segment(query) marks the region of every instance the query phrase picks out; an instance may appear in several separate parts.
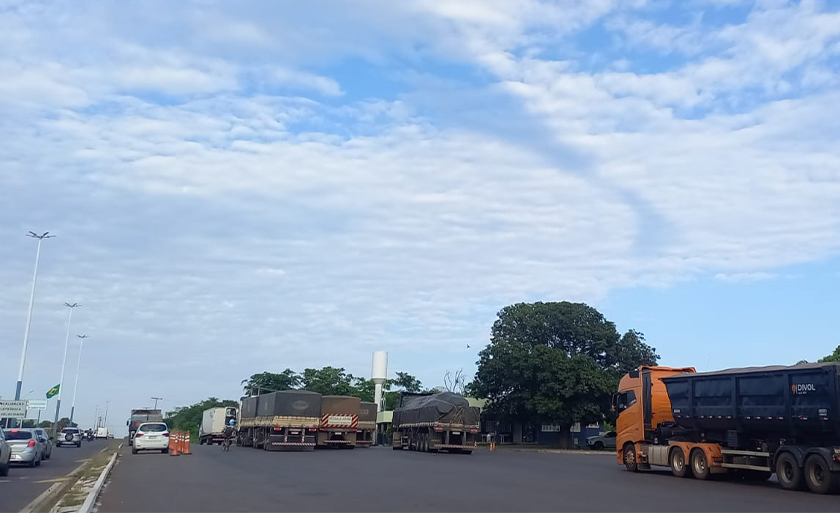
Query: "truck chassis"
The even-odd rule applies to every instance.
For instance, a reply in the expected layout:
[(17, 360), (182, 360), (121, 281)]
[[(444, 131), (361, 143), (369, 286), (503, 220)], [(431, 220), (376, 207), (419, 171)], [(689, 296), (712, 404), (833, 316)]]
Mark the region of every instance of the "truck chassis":
[(316, 417), (303, 417), (276, 416), (272, 417), (258, 417), (241, 419), (237, 435), (237, 445), (257, 448), (261, 448), (267, 451), (312, 451), (316, 444), (316, 437), (320, 419)]
[(395, 428), (392, 445), (392, 450), (409, 450), (423, 452), (434, 452), (445, 451), (451, 453), (471, 454), (477, 447), (477, 435), (479, 431), (479, 427), (475, 425), (453, 424), (432, 422), (434, 423), (420, 423), (402, 424)]

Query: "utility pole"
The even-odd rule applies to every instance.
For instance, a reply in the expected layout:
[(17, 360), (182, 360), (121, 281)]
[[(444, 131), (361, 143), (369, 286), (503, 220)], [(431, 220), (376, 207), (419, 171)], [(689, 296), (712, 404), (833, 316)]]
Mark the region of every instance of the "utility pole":
[(103, 424), (107, 429), (107, 419), (110, 401), (106, 401), (106, 407)]
[(34, 302), (41, 245), (44, 239), (56, 237), (53, 235), (49, 235), (49, 231), (39, 235), (34, 232), (30, 231), (27, 236), (38, 239), (35, 264), (27, 320), (20, 363), (18, 378), (16, 386), (15, 400), (20, 400), (21, 389), (25, 365), (26, 355), (31, 324)]
[(73, 310), (80, 305), (77, 302), (72, 304), (65, 302), (64, 305), (69, 308), (69, 312), (64, 352), (60, 376), (59, 389), (57, 396), (57, 400), (53, 428), (54, 437), (57, 433), (56, 429), (59, 418), (60, 412), (61, 398), (63, 390), (63, 382), (65, 374), (66, 361), (67, 357), (72, 316)]
[(79, 378), (81, 358), (84, 339), (89, 337), (86, 335), (76, 335), (80, 340), (80, 344), (75, 382), (70, 418), (71, 423), (72, 423), (74, 415), (76, 396)]
[(153, 409), (157, 409), (157, 402), (163, 400), (163, 398), (157, 397), (151, 397), (151, 399), (153, 399), (155, 401)]

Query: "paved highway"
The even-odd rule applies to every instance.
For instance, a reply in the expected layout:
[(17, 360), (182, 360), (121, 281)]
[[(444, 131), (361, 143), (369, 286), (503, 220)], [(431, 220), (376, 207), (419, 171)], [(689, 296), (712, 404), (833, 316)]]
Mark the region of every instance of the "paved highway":
[(631, 474), (615, 464), (614, 457), (608, 455), (552, 454), (503, 450), (493, 452), (479, 451), (470, 456), (400, 452), (379, 448), (303, 453), (271, 453), (249, 448), (234, 448), (226, 454), (219, 447), (193, 446), (193, 455), (175, 457), (158, 454), (131, 455), (125, 448), (101, 499), (101, 512), (158, 511), (162, 512), (307, 511), (618, 511), (840, 511), (840, 496), (819, 496), (805, 492), (787, 492), (770, 483), (703, 482), (674, 478), (667, 472)]
[(13, 511), (17, 512), (56, 482), (62, 481), (67, 475), (98, 451), (105, 447), (105, 441), (83, 442), (82, 448), (68, 447), (53, 447), (51, 459), (44, 461), (40, 467), (32, 468), (16, 466), (12, 467), (8, 477), (0, 477), (0, 511)]

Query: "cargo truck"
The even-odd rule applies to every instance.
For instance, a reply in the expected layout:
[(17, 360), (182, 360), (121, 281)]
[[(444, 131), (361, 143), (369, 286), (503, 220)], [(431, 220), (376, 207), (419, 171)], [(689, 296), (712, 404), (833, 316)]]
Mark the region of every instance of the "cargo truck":
[(356, 433), (356, 447), (370, 447), (374, 442), (374, 437), (376, 429), (377, 405), (372, 402), (361, 402), (358, 417), (358, 429)]
[(353, 449), (356, 445), (361, 399), (357, 397), (343, 396), (323, 396), (321, 403), (321, 416), (317, 439), (317, 446), (321, 448), (346, 448)]
[(310, 451), (314, 449), (320, 421), (321, 395), (316, 393), (302, 390), (286, 390), (242, 399), (240, 408), (237, 441), (239, 445), (261, 448), (268, 451)]
[(202, 421), (199, 431), (199, 445), (207, 444), (211, 445), (215, 443), (221, 445), (224, 440), (224, 431), (226, 426), (228, 426), (231, 420), (236, 421), (237, 415), (237, 408), (231, 407), (215, 407), (204, 410), (202, 416)]
[(470, 406), (466, 398), (451, 392), (432, 394), (415, 394), (405, 393), (401, 395), (399, 407), (394, 410), (392, 423), (393, 433), (392, 449), (397, 450), (406, 449), (423, 452), (434, 452), (443, 451), (469, 454), (477, 447), (478, 435), (480, 427), (479, 408)]
[(715, 477), (749, 480), (767, 480), (774, 474), (782, 487), (791, 490), (806, 488), (815, 493), (829, 493), (840, 488), (840, 363), (826, 363), (732, 369), (715, 372), (696, 373), (694, 368), (676, 368), (643, 366), (622, 377), (613, 405), (617, 414), (617, 461), (632, 472), (657, 466), (669, 467), (674, 476), (705, 480)]
[[(157, 409), (132, 409), (130, 418), (126, 424), (128, 426), (129, 436), (129, 445), (133, 445), (133, 439), (139, 425), (145, 422), (163, 422), (163, 416), (161, 410)], [(99, 438), (99, 434), (97, 432), (97, 438)]]

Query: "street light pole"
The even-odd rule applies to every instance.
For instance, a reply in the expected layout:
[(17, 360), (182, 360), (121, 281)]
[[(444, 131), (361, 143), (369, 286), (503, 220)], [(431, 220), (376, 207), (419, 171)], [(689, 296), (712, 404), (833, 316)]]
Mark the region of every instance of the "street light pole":
[(64, 305), (70, 309), (68, 319), (64, 352), (60, 376), (59, 388), (57, 396), (57, 400), (53, 428), (54, 432), (59, 420), (61, 399), (63, 389), (63, 382), (65, 374), (66, 361), (67, 357), (71, 324), (73, 309), (81, 305), (77, 303), (72, 304), (65, 302)]
[(18, 379), (16, 386), (15, 400), (20, 400), (22, 381), (24, 372), (26, 355), (33, 311), (35, 290), (36, 288), (37, 276), (41, 245), (44, 239), (56, 237), (53, 235), (49, 235), (49, 231), (39, 235), (34, 232), (30, 231), (27, 236), (38, 239), (38, 244), (36, 254), (36, 258), (34, 271), (26, 326), (20, 363)]
[(157, 409), (157, 403), (160, 399), (161, 402), (163, 399), (164, 398), (156, 397), (151, 397), (151, 399), (153, 399), (155, 401), (153, 409)]
[(72, 425), (74, 415), (76, 396), (79, 378), (80, 366), (84, 339), (89, 337), (86, 335), (76, 335), (80, 340), (80, 344), (76, 375), (75, 380), (74, 390), (70, 418), (71, 423)]

